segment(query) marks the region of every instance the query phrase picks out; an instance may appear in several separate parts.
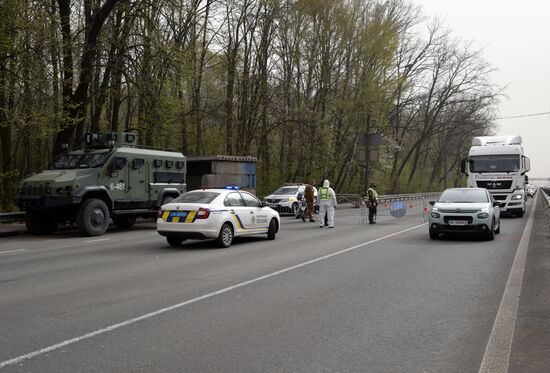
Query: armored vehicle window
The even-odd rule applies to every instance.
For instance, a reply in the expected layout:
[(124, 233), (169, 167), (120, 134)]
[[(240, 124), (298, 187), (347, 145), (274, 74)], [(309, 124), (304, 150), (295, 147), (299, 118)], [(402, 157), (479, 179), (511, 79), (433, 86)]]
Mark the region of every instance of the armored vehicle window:
[(205, 191), (194, 191), (188, 192), (183, 194), (171, 202), (174, 203), (204, 203), (208, 204), (212, 202), (216, 197), (220, 195), (220, 193), (211, 192)]
[(242, 197), (247, 207), (261, 207), (261, 203), (257, 198), (250, 194), (245, 192), (241, 192)]
[(70, 169), (75, 168), (79, 161), (82, 156), (82, 154), (62, 154), (54, 160), (52, 165), (54, 169)]
[(177, 161), (176, 163), (176, 167), (179, 169), (183, 169), (185, 165), (185, 162), (181, 161)]
[(185, 174), (183, 173), (171, 172), (154, 172), (154, 175), (155, 183), (184, 183), (185, 181)]
[(82, 156), (78, 164), (78, 168), (93, 168), (102, 166), (106, 161), (111, 153), (109, 150), (105, 152), (97, 152), (87, 153)]
[(166, 160), (165, 165), (166, 163), (166, 168), (172, 168), (174, 164), (174, 161)]
[(162, 160), (156, 159), (155, 159), (153, 163), (155, 165), (153, 166), (157, 168), (162, 166)]
[(86, 153), (76, 153), (62, 154), (54, 160), (52, 165), (54, 169), (63, 169), (86, 168), (93, 168), (102, 166), (109, 157), (111, 153), (110, 149), (103, 151), (97, 151)]
[(144, 160), (144, 159), (137, 158), (132, 161), (132, 165), (133, 169), (138, 169), (142, 167), (143, 167), (145, 161)]
[(225, 207), (226, 206), (245, 206), (245, 204), (241, 197), (240, 193), (236, 192), (234, 193), (229, 193), (226, 198), (224, 202)]

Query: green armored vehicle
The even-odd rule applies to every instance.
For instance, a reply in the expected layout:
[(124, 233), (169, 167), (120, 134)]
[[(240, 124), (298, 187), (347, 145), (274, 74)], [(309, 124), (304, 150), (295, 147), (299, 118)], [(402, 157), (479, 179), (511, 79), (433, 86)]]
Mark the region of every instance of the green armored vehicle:
[(159, 207), (186, 191), (185, 177), (186, 167), (186, 158), (179, 152), (156, 150), (137, 146), (137, 136), (132, 133), (87, 133), (84, 137), (84, 149), (63, 153), (52, 162), (51, 168), (27, 177), (19, 183), (17, 202), (20, 208), (26, 211), (26, 224), (29, 231), (35, 234), (48, 234), (54, 232), (59, 224), (75, 223), (83, 235), (90, 236), (102, 235), (106, 231), (111, 219), (115, 225), (126, 228), (131, 227), (138, 217), (151, 218), (156, 216)]

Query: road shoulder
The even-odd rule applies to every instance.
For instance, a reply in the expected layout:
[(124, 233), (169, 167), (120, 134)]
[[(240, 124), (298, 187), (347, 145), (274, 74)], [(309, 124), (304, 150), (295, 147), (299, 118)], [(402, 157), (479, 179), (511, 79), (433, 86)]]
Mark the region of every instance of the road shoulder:
[(539, 372), (546, 371), (550, 365), (550, 242), (548, 238), (548, 229), (545, 224), (543, 202), (539, 197), (526, 260), (526, 264), (513, 341), (508, 372)]

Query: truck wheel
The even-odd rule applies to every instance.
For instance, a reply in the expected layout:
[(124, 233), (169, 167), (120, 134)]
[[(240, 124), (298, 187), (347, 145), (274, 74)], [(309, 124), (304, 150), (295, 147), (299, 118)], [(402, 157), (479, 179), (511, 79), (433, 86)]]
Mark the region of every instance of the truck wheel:
[(57, 226), (57, 222), (50, 217), (49, 219), (43, 214), (27, 212), (25, 218), (25, 223), (27, 230), (31, 233), (35, 235), (45, 235), (52, 234), (56, 230)]
[(79, 208), (76, 217), (76, 222), (79, 230), (83, 235), (90, 236), (97, 236), (101, 235), (106, 231), (109, 224), (109, 211), (106, 204), (100, 199), (93, 198), (84, 201)]
[(275, 218), (273, 218), (270, 222), (268, 230), (267, 237), (270, 240), (274, 240), (276, 236), (277, 228), (277, 222)]
[(221, 227), (219, 235), (216, 240), (217, 245), (222, 248), (226, 248), (228, 247), (232, 244), (233, 240), (233, 230), (230, 224), (226, 223)]
[(137, 216), (125, 215), (114, 215), (112, 219), (114, 224), (118, 227), (121, 228), (128, 228), (132, 227), (135, 223), (137, 218), (135, 217)]

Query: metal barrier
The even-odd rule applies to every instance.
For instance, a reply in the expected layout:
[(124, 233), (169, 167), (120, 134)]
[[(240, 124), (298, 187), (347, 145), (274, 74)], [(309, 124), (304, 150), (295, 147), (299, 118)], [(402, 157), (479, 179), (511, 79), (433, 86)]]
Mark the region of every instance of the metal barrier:
[(363, 201), (362, 197), (358, 194), (338, 194), (336, 195), (337, 203), (340, 204), (347, 204), (345, 203), (353, 204), (355, 208), (360, 208), (363, 202)]
[(548, 230), (548, 234), (545, 238), (550, 239), (550, 188), (540, 188), (542, 193), (541, 194), (543, 200), (544, 212), (545, 222)]
[(20, 222), (25, 220), (25, 212), (12, 212), (10, 213), (0, 213), (0, 223), (7, 223)]
[[(431, 192), (429, 193), (421, 193), (394, 195), (382, 195), (378, 197), (377, 216), (390, 216), (399, 217), (407, 215), (419, 216), (423, 222), (426, 222), (430, 211), (429, 201), (437, 199), (440, 193), (436, 192)], [(362, 200), (361, 209), (360, 223), (368, 223), (368, 215), (367, 200), (366, 198)]]

